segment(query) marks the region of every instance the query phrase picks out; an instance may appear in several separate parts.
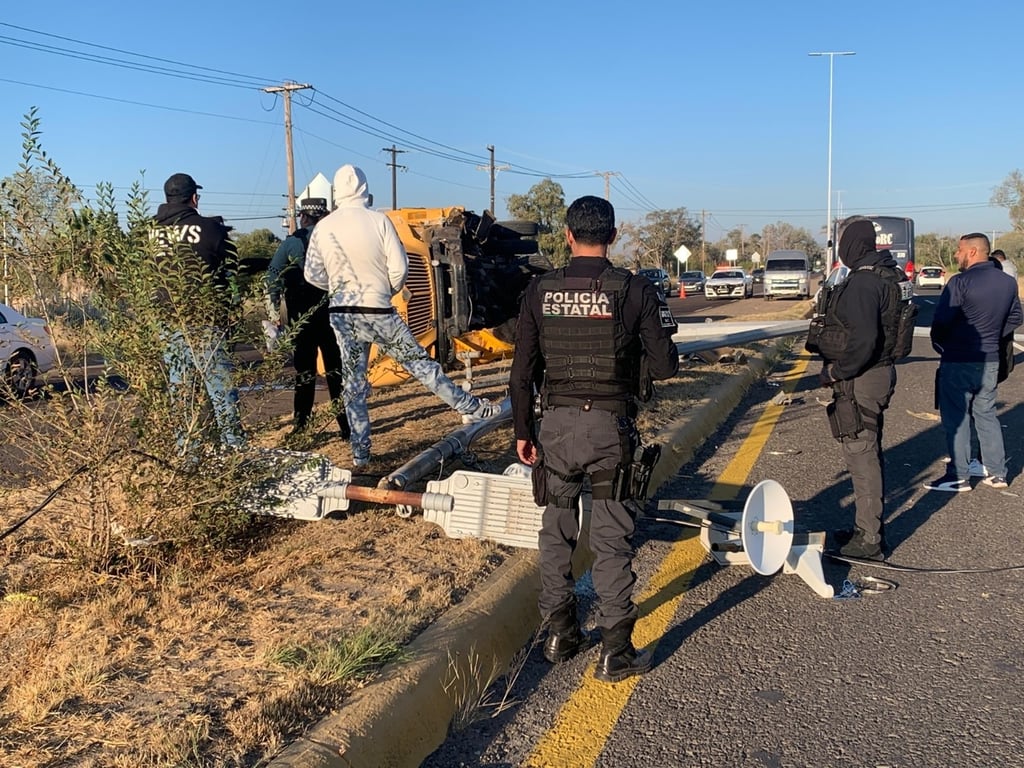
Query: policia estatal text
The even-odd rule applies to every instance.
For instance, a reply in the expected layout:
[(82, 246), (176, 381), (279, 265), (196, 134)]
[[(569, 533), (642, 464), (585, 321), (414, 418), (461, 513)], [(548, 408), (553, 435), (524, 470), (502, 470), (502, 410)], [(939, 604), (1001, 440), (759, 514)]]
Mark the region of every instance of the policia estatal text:
[[(539, 540), (541, 581), (540, 612), (550, 628), (543, 652), (549, 661), (560, 662), (574, 656), (586, 643), (577, 615), (571, 560), (580, 532), (577, 520), (578, 501), (586, 478), (590, 481), (593, 499), (589, 541), (595, 557), (592, 574), (599, 612), (597, 622), (603, 645), (595, 677), (613, 683), (650, 668), (650, 653), (636, 650), (631, 640), (638, 609), (631, 599), (635, 578), (632, 571), (634, 515), (624, 502), (634, 496), (642, 485), (629, 475), (644, 472), (636, 425), (637, 399), (650, 396), (652, 380), (668, 379), (678, 373), (678, 354), (671, 338), (677, 324), (652, 283), (614, 266), (605, 258), (616, 233), (613, 207), (601, 198), (586, 196), (577, 200), (568, 208), (566, 236), (573, 256), (568, 266), (536, 278), (525, 292), (519, 317), (510, 385), (515, 434), (519, 459), (533, 467), (538, 503), (546, 505)], [(539, 389), (543, 416), (538, 420), (534, 408), (534, 389)]]

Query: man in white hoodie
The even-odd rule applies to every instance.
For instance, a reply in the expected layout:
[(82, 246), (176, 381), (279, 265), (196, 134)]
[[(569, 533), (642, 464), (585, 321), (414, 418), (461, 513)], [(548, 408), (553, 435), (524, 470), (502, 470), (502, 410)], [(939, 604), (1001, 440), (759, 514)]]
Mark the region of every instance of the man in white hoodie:
[(350, 426), (354, 467), (364, 467), (370, 460), (370, 424), (367, 403), (370, 387), (367, 376), (368, 352), (373, 343), (469, 422), (490, 418), (501, 410), (499, 405), (465, 392), (447, 377), (438, 363), (430, 358), (391, 303), (391, 297), (403, 289), (408, 271), (408, 257), (393, 225), (385, 214), (369, 209), (370, 201), (366, 177), (361, 169), (346, 163), (335, 173), (333, 189), (336, 209), (318, 223), (311, 236), (304, 269), (305, 281), (328, 292), (331, 320), (341, 351), (343, 379), (343, 397)]

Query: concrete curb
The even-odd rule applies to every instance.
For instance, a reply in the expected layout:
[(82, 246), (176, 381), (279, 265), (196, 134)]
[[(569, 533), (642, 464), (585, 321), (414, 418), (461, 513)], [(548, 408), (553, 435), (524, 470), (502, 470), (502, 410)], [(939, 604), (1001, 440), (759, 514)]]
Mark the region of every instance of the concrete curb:
[[(541, 622), (536, 605), (540, 587), (536, 551), (519, 551), (500, 567), (463, 603), (450, 610), (412, 642), (408, 649), (412, 659), (388, 667), (380, 679), (355, 693), (337, 710), (283, 750), (270, 764), (271, 768), (415, 768), (443, 743), (462, 700), (475, 701), (482, 691), (466, 689), (483, 685), (506, 670), (515, 654), (530, 640)], [(713, 389), (706, 398), (659, 434), (658, 440), (665, 448), (652, 476), (651, 490), (666, 483), (731, 413), (750, 387), (769, 370), (787, 345), (785, 338), (775, 344), (767, 354)], [(585, 566), (586, 552), (580, 565)]]

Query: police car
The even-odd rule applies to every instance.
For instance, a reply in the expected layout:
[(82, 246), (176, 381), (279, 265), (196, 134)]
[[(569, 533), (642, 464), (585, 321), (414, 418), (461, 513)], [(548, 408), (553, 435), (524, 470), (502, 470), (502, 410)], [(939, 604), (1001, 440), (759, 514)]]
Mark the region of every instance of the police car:
[(719, 298), (747, 298), (753, 296), (753, 277), (741, 268), (728, 267), (718, 269), (706, 281), (704, 287), (704, 294), (707, 301)]

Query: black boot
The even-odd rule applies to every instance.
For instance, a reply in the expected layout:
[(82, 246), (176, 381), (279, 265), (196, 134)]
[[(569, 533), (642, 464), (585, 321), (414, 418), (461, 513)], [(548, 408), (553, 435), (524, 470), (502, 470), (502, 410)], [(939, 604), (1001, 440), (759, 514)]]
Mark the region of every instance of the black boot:
[(870, 560), (884, 560), (883, 548), (884, 538), (880, 536), (874, 541), (863, 530), (858, 528), (848, 542), (840, 548), (840, 554), (847, 557)]
[(295, 413), (293, 420), (293, 427), (287, 436), (288, 438), (293, 439), (303, 436), (309, 427), (309, 414), (304, 414), (306, 415)]
[(632, 644), (631, 637), (635, 619), (627, 619), (611, 628), (601, 630), (602, 640), (602, 650), (594, 673), (595, 678), (603, 682), (616, 683), (634, 675), (646, 673), (650, 668), (652, 661), (650, 653), (642, 650), (638, 651)]
[(566, 661), (574, 656), (588, 644), (588, 636), (581, 631), (576, 614), (576, 601), (573, 597), (569, 602), (565, 603), (551, 614), (548, 620), (549, 630), (543, 649), (544, 656), (550, 663), (558, 663)]

